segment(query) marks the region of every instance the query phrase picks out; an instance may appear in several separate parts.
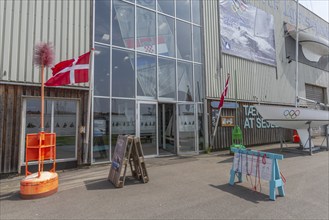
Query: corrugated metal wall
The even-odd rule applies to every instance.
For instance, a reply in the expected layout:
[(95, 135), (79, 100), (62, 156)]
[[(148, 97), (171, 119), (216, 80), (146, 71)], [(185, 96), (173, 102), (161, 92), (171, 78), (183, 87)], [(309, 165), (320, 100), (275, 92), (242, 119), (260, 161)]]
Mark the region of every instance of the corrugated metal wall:
[(203, 23), (204, 29), (204, 49), (205, 47), (204, 55), (205, 61), (204, 59), (204, 64), (206, 76), (206, 96), (219, 97), (218, 88), (224, 88), (220, 86), (221, 81), (226, 81), (220, 78), (220, 68), (221, 58), (219, 54), (220, 49), (219, 40), (218, 35), (219, 37), (219, 28), (218, 19), (219, 21), (218, 12), (218, 7), (217, 0), (209, 0), (207, 1), (203, 1), (203, 17), (204, 25)]
[[(218, 7), (219, 1), (214, 0), (204, 1), (205, 59), (206, 87), (206, 94), (207, 98), (219, 98), (221, 92), (224, 86), (227, 72), (232, 73), (236, 70), (237, 74), (237, 84), (238, 92), (237, 96), (239, 100), (250, 101), (257, 101), (279, 104), (293, 104), (295, 95), (295, 61), (289, 63), (285, 56), (285, 46), (283, 30), (283, 21), (295, 24), (294, 9), (296, 9), (296, 2), (293, 0), (272, 1), (258, 0), (251, 0), (247, 2), (273, 15), (275, 23), (275, 37), (277, 68), (225, 54), (222, 57), (222, 62), (223, 70), (219, 71), (220, 52), (218, 42), (219, 42), (218, 19)], [(299, 66), (299, 95), (305, 97), (305, 83), (317, 85), (328, 88), (329, 82), (329, 73), (300, 63)], [(312, 26), (311, 30), (314, 34), (329, 38), (329, 24), (312, 13), (300, 5), (300, 28), (306, 28), (307, 25)], [(235, 98), (233, 79), (232, 80), (229, 89), (228, 98)], [(326, 89), (327, 97), (329, 97), (329, 89)]]
[[(91, 0), (14, 0), (0, 0), (0, 81), (13, 82), (40, 83), (39, 74), (39, 70), (33, 66), (33, 49), (35, 44), (41, 42), (50, 42), (53, 44), (56, 58), (54, 63), (67, 59), (73, 58), (90, 50), (90, 39), (91, 21), (90, 16)], [(51, 74), (48, 68), (45, 76), (47, 80)]]

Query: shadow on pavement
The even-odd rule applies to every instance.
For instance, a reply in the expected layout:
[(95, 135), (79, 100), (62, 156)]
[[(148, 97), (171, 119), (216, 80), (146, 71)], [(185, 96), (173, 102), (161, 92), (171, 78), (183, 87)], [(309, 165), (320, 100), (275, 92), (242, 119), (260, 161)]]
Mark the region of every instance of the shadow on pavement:
[(90, 180), (84, 181), (85, 187), (86, 185), (87, 190), (100, 190), (115, 189), (114, 185), (109, 181), (106, 179), (103, 178), (101, 179)]
[(15, 201), (19, 200), (23, 200), (20, 198), (20, 193), (18, 190), (17, 192), (13, 192), (1, 195), (0, 197), (0, 201), (7, 200)]
[[(87, 190), (103, 190), (114, 189), (118, 189), (107, 179), (102, 178), (102, 179), (89, 180), (85, 181), (84, 180), (85, 187), (86, 185)], [(139, 180), (135, 179), (134, 177), (128, 176), (125, 179), (124, 187), (125, 186), (139, 184), (144, 184)]]
[(269, 195), (264, 194), (260, 192), (256, 192), (250, 189), (240, 185), (236, 185), (232, 186), (231, 185), (227, 183), (228, 184), (221, 185), (215, 186), (217, 185), (208, 184), (212, 187), (219, 189), (223, 191), (231, 194), (250, 202), (256, 203), (256, 204), (263, 201), (270, 201), (269, 199)]
[(222, 160), (218, 162), (219, 164), (224, 163), (232, 163), (233, 161), (233, 156), (230, 157), (230, 158), (223, 160)]

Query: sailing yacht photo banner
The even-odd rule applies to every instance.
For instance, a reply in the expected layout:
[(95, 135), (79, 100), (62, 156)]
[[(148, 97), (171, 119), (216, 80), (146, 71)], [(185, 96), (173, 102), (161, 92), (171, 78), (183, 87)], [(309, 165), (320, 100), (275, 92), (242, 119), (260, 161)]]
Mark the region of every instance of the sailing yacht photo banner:
[(249, 4), (247, 4), (245, 0), (220, 0), (220, 28), (222, 52), (257, 62), (264, 63), (269, 65), (276, 66), (276, 53), (275, 48), (274, 25), (274, 19), (272, 15)]

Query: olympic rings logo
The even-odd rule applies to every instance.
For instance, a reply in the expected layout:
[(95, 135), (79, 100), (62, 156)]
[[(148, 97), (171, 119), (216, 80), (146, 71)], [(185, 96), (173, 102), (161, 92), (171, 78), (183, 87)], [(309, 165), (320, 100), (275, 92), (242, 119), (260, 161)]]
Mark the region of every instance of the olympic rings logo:
[(298, 110), (285, 110), (283, 114), (285, 117), (285, 118), (289, 119), (293, 119), (297, 118), (300, 114), (300, 111)]

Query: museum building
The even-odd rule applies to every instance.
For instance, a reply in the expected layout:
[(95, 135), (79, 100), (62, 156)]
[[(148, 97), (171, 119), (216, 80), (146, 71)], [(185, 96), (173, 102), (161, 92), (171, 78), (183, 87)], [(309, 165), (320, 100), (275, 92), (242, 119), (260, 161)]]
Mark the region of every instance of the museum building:
[[(145, 157), (155, 157), (173, 155), (195, 155), (205, 151), (209, 147), (213, 150), (227, 149), (232, 143), (232, 126), (238, 125), (243, 133), (243, 145), (250, 146), (272, 143), (292, 139), (292, 131), (274, 126), (263, 120), (254, 107), (258, 104), (293, 106), (295, 101), (295, 40), (287, 33), (288, 27), (296, 25), (296, 2), (292, 0), (278, 1), (250, 0), (137, 0), (43, 1), (32, 0), (28, 1), (0, 1), (1, 34), (0, 48), (0, 174), (23, 173), (25, 165), (25, 138), (27, 134), (40, 132), (40, 69), (33, 65), (33, 49), (38, 42), (51, 42), (55, 52), (55, 63), (84, 54), (94, 48), (90, 83), (45, 88), (45, 131), (56, 133), (56, 147), (57, 169), (65, 169), (88, 164), (110, 163), (118, 135), (123, 134), (140, 136)], [(328, 53), (310, 61), (300, 44), (299, 63), (299, 95), (328, 104), (329, 70)], [(299, 6), (299, 27), (312, 35), (329, 40), (329, 24), (302, 6)], [(218, 113), (219, 100), (229, 73), (230, 78), (227, 96), (221, 112), (220, 122), (213, 143), (211, 141)], [(91, 96), (91, 108), (90, 138), (86, 144), (88, 105), (89, 92)], [(46, 81), (52, 75), (50, 67), (46, 72)], [(323, 128), (315, 128), (314, 132), (323, 133)]]

